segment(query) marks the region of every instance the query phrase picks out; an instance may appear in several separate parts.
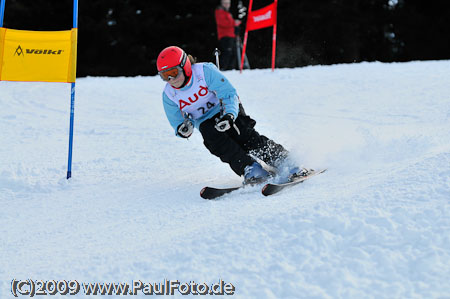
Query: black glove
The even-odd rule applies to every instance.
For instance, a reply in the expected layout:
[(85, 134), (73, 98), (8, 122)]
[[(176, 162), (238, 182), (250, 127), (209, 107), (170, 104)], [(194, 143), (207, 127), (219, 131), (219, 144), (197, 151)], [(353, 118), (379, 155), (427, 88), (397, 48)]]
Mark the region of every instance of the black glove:
[(232, 114), (228, 113), (221, 117), (220, 119), (216, 120), (216, 124), (215, 126), (216, 130), (220, 132), (224, 132), (230, 129), (234, 124), (234, 117)]
[(189, 119), (185, 119), (184, 122), (177, 127), (177, 133), (180, 137), (184, 138), (188, 138), (192, 135), (193, 131), (194, 128), (192, 123)]

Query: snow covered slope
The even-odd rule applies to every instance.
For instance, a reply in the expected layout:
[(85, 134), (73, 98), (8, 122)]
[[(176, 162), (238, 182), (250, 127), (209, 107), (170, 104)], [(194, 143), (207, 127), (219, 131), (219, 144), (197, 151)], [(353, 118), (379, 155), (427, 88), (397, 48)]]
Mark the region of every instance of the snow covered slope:
[[(247, 113), (257, 120), (257, 130), (288, 147), (301, 165), (329, 169), (325, 174), (272, 197), (263, 197), (258, 188), (247, 188), (214, 201), (205, 201), (198, 196), (204, 185), (225, 186), (239, 184), (241, 179), (204, 148), (198, 131), (188, 140), (176, 138), (164, 115), (161, 99), (163, 83), (158, 77), (114, 78), (82, 78), (77, 81), (73, 167), (73, 179), (66, 180), (70, 85), (63, 84), (0, 82), (0, 298), (12, 298), (11, 280), (22, 279), (90, 282), (159, 283), (165, 280), (213, 284), (221, 279), (235, 287), (234, 298), (450, 298), (450, 60), (390, 64), (370, 63), (271, 70), (231, 71), (226, 73), (239, 92)], [(87, 299), (82, 286), (77, 296)]]

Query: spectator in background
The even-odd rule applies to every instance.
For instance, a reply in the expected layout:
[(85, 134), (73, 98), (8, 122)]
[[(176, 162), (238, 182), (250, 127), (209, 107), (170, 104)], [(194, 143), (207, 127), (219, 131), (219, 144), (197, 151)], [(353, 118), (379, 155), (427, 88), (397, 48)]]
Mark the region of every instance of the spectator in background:
[(231, 0), (221, 0), (221, 5), (216, 8), (215, 13), (215, 17), (217, 26), (217, 30), (219, 43), (219, 48), (221, 52), (220, 59), (220, 66), (221, 70), (228, 70), (237, 68), (237, 60), (236, 37), (236, 29), (242, 22), (234, 19), (229, 11), (231, 4)]

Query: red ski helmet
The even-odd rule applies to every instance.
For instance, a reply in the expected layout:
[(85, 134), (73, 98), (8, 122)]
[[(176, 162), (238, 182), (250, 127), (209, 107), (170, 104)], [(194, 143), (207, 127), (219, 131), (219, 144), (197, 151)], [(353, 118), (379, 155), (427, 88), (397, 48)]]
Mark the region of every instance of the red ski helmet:
[(191, 74), (192, 74), (191, 63), (185, 52), (180, 48), (175, 46), (171, 46), (162, 50), (158, 56), (157, 61), (157, 68), (159, 72), (178, 66), (182, 68), (186, 77), (190, 78)]

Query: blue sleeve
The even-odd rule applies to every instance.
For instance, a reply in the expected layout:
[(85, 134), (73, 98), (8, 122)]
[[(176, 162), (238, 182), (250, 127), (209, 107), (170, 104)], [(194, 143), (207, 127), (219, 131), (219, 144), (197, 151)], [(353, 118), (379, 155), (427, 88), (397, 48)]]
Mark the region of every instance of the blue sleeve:
[(213, 91), (216, 95), (219, 100), (222, 100), (224, 110), (223, 113), (225, 114), (229, 113), (233, 114), (233, 115), (236, 120), (239, 110), (239, 102), (237, 93), (235, 88), (231, 84), (228, 80), (217, 68), (214, 64), (210, 63), (204, 63), (203, 67), (204, 69), (205, 80), (207, 84), (209, 90)]
[(179, 135), (177, 133), (177, 129), (180, 124), (183, 123), (184, 119), (182, 115), (182, 113), (178, 106), (172, 101), (167, 96), (164, 91), (163, 94), (163, 104), (165, 112), (170, 124), (174, 129), (175, 133), (175, 135)]

